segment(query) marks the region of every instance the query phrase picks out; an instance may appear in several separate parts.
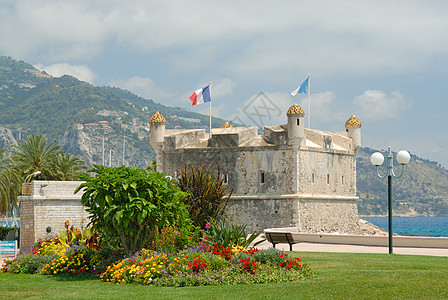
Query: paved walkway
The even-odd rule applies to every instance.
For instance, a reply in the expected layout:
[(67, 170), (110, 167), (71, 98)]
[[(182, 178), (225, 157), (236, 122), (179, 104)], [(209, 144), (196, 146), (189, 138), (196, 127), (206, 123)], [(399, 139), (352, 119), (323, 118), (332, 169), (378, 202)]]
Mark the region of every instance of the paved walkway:
[[(378, 246), (369, 246), (351, 245), (333, 244), (311, 243), (301, 242), (303, 243), (293, 244), (293, 251), (304, 252), (324, 252), (347, 253), (382, 253), (386, 254), (390, 251), (388, 247)], [(448, 248), (423, 248), (393, 247), (393, 254), (414, 255), (439, 256), (448, 257)], [(265, 249), (272, 248), (272, 244), (266, 241), (256, 246), (258, 249)], [(277, 244), (276, 248), (280, 250), (289, 251), (289, 244)]]

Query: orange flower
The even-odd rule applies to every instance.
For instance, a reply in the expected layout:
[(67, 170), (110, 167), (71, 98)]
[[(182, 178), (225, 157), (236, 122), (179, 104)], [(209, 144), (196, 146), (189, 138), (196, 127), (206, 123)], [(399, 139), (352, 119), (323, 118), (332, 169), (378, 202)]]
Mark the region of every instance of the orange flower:
[(67, 227), (70, 225), (69, 220), (66, 220), (65, 225)]

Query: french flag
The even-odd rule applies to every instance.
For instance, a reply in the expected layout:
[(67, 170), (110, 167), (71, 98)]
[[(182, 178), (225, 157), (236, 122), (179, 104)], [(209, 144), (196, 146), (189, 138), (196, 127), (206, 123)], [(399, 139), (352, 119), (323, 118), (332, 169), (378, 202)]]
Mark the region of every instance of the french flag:
[(210, 92), (209, 85), (206, 86), (206, 87), (196, 90), (190, 97), (190, 98), (192, 102), (192, 106), (199, 105), (197, 104), (202, 104), (207, 102), (211, 102)]

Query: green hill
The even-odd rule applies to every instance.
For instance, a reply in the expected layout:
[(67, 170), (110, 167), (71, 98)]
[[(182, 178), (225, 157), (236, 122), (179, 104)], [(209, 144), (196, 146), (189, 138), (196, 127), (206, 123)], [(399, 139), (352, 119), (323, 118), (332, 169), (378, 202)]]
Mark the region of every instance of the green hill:
[[(411, 154), (411, 160), (404, 170), (404, 175), (400, 178), (392, 179), (393, 195), (393, 206), (394, 214), (399, 215), (448, 215), (448, 171), (436, 162), (423, 159)], [(358, 205), (359, 213), (363, 215), (385, 215), (387, 212), (387, 179), (380, 179), (377, 175), (376, 169), (370, 162), (370, 155), (379, 150), (367, 148), (361, 148), (356, 155), (357, 161), (357, 187), (358, 195), (361, 200)], [(399, 176), (401, 167), (394, 161), (395, 166), (394, 171)], [(380, 166), (380, 171), (384, 174), (385, 168)]]
[[(116, 162), (111, 165), (117, 165), (123, 162), (122, 144), (127, 142), (126, 150), (128, 154), (125, 160), (128, 164), (136, 165), (140, 167), (150, 162), (155, 156), (153, 151), (149, 144), (149, 133), (148, 120), (157, 110), (167, 118), (167, 129), (178, 128), (188, 129), (197, 128), (209, 129), (209, 117), (204, 115), (179, 108), (169, 107), (137, 96), (127, 91), (110, 87), (96, 87), (70, 76), (64, 76), (56, 78), (38, 70), (28, 63), (21, 61), (17, 61), (9, 57), (0, 57), (0, 124), (14, 132), (14, 136), (18, 139), (27, 135), (43, 133), (51, 140), (56, 139), (67, 152), (80, 156), (89, 164), (97, 164), (103, 162), (102, 140), (104, 139), (106, 156), (115, 156), (109, 160)], [(212, 118), (212, 126), (217, 127), (222, 125), (226, 121), (218, 118)]]

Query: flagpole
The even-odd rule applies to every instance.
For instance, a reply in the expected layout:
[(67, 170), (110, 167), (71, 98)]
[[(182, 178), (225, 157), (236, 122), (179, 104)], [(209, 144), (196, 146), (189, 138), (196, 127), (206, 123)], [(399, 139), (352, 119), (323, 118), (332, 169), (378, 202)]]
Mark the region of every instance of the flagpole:
[[(210, 140), (212, 137), (212, 119), (211, 104), (211, 100), (209, 103), (209, 130), (210, 128), (209, 135)], [(211, 86), (212, 82), (210, 80), (209, 82), (209, 86), (210, 100), (211, 98)]]
[(311, 118), (310, 109), (310, 74), (308, 74), (308, 128), (312, 128), (310, 126), (310, 116)]

